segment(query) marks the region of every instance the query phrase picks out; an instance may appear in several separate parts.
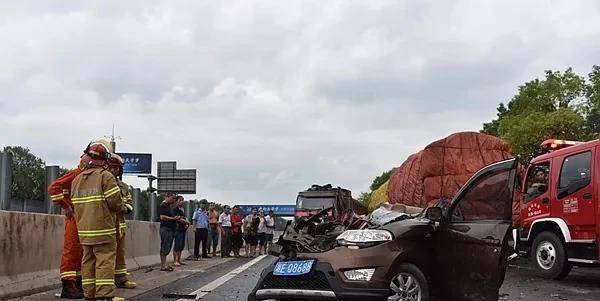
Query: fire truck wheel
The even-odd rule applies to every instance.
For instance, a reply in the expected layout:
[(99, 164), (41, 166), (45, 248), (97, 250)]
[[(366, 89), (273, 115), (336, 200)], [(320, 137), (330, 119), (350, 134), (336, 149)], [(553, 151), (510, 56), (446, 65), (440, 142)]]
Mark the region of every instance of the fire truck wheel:
[(544, 277), (550, 279), (557, 279), (557, 280), (565, 278), (569, 273), (572, 267), (572, 265), (568, 262), (564, 245), (558, 236), (552, 232), (546, 231), (539, 234), (535, 239), (533, 243), (532, 254), (532, 261), (539, 273)]

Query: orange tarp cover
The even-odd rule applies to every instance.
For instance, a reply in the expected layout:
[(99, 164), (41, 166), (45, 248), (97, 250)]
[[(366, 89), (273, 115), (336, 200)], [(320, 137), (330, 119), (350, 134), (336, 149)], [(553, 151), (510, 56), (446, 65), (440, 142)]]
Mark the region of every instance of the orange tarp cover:
[[(434, 142), (428, 145), (421, 151), (408, 157), (402, 165), (393, 170), (389, 183), (388, 191), (390, 204), (398, 203), (425, 208), (434, 204), (437, 199), (444, 198), (451, 199), (459, 189), (476, 171), (489, 164), (507, 159), (512, 158), (510, 148), (506, 142), (493, 136), (475, 132), (459, 132)], [(516, 198), (513, 207), (513, 220), (518, 221), (519, 203)]]

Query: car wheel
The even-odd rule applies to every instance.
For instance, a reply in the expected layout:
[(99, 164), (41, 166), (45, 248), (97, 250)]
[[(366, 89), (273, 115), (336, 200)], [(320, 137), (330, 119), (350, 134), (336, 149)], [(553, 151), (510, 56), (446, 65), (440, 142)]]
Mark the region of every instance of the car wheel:
[(563, 244), (559, 237), (552, 232), (547, 231), (539, 234), (534, 241), (533, 246), (533, 262), (537, 270), (543, 277), (551, 279), (563, 279), (568, 275), (572, 267), (572, 266), (568, 261), (566, 257), (566, 252)]
[(425, 276), (419, 268), (411, 264), (401, 264), (397, 274), (390, 280), (390, 294), (387, 300), (390, 301), (429, 301), (429, 288)]

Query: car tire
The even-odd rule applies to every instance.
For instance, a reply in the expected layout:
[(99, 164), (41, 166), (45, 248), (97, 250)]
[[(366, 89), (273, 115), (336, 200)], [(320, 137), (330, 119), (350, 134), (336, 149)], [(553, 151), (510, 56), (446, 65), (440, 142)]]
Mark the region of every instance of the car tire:
[(571, 270), (572, 266), (568, 261), (564, 245), (561, 239), (555, 234), (549, 231), (545, 231), (540, 233), (534, 240), (532, 248), (532, 262), (541, 276), (545, 278), (558, 280), (563, 279), (568, 275)]
[(415, 265), (407, 263), (402, 263), (397, 270), (397, 274), (390, 280), (390, 295), (387, 300), (390, 301), (429, 301), (429, 289), (427, 280), (423, 272)]

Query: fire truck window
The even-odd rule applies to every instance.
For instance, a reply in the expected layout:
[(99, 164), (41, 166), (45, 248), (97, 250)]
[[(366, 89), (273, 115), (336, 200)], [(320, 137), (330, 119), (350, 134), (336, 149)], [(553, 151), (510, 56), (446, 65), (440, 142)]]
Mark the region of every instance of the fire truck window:
[(526, 203), (532, 200), (538, 196), (546, 192), (548, 189), (549, 182), (548, 182), (550, 171), (550, 166), (548, 161), (543, 163), (537, 164), (530, 167), (527, 176), (526, 185), (526, 189), (524, 197), (524, 202)]
[(558, 190), (558, 194), (560, 198), (567, 196), (590, 184), (591, 178), (591, 152), (586, 152), (567, 157), (564, 159), (561, 170)]
[(512, 212), (512, 199), (511, 190), (509, 186), (510, 171), (508, 170), (493, 174), (481, 180), (469, 189), (466, 193), (460, 200), (452, 215), (452, 221), (458, 221), (495, 220), (510, 220)]

